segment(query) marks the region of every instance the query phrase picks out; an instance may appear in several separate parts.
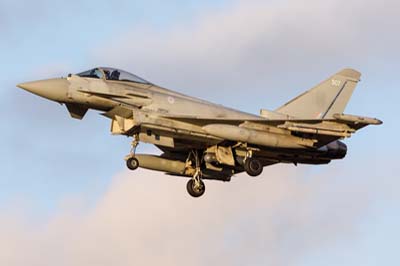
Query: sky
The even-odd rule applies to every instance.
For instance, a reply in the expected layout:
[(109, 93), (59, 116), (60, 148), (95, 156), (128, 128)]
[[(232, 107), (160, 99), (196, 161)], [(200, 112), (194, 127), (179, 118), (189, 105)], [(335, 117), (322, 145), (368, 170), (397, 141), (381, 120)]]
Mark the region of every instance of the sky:
[[(0, 162), (0, 265), (183, 265), (399, 265), (400, 224), (398, 144), (397, 106), (400, 57), (400, 35), (396, 34), (400, 25), (400, 3), (394, 0), (372, 1), (367, 0), (247, 1), (210, 0), (196, 1), (56, 1), (40, 0), (32, 2), (0, 0), (0, 116), (2, 120)], [(146, 170), (126, 171), (123, 158), (129, 151), (130, 139), (109, 134), (110, 121), (90, 111), (83, 121), (71, 120), (65, 108), (14, 87), (21, 82), (62, 76), (86, 70), (96, 66), (110, 66), (124, 69), (164, 87), (252, 113), (258, 113), (261, 108), (274, 109), (343, 68), (353, 67), (363, 74), (345, 113), (377, 117), (385, 122), (382, 126), (365, 128), (346, 141), (349, 151), (346, 159), (322, 166), (277, 165), (266, 168), (259, 179), (238, 175), (229, 183), (207, 182), (207, 193), (201, 199), (193, 199), (185, 193), (186, 180)], [(151, 145), (140, 145), (139, 152), (158, 153)]]

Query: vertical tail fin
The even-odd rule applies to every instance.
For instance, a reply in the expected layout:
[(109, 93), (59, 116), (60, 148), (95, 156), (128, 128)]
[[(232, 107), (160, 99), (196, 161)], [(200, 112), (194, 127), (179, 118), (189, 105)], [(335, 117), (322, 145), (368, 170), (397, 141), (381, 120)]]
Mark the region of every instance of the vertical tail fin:
[(344, 110), (358, 82), (360, 81), (361, 73), (352, 69), (344, 69), (318, 85), (295, 98), (276, 110), (277, 112), (298, 118), (311, 119), (331, 119), (335, 113), (343, 113)]

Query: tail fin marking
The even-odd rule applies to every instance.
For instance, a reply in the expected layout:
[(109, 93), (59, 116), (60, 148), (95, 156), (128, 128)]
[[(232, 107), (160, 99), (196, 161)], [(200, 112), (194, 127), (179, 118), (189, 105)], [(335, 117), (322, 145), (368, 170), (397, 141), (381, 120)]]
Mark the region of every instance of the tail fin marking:
[(332, 119), (334, 114), (343, 113), (344, 110), (356, 86), (360, 79), (361, 73), (352, 69), (344, 69), (318, 85), (295, 98), (276, 110), (277, 112), (298, 118), (311, 119)]

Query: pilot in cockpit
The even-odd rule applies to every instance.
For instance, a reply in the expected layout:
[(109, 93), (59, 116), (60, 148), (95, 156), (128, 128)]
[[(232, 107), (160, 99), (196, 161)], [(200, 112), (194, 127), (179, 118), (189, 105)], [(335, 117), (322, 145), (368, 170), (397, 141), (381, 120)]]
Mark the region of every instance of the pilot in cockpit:
[(119, 80), (120, 76), (120, 72), (117, 70), (115, 70), (111, 73), (110, 80)]

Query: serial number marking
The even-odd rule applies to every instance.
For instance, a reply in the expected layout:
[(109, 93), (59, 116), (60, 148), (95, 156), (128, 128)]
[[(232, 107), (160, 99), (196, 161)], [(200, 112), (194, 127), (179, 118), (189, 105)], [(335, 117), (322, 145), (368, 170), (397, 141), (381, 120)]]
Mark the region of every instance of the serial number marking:
[(332, 86), (339, 87), (341, 85), (341, 81), (340, 80), (332, 79)]

